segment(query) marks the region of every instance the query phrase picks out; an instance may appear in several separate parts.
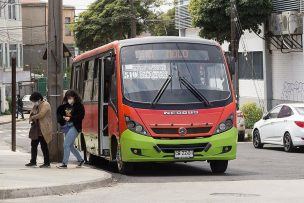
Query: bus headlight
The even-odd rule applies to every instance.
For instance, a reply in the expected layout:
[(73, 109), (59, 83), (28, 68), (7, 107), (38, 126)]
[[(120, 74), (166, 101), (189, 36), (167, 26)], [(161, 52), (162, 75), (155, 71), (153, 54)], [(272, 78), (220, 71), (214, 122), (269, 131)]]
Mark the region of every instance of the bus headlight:
[(219, 124), (215, 132), (215, 134), (218, 134), (229, 130), (233, 127), (234, 115), (235, 114), (231, 114), (225, 121)]
[(126, 124), (129, 130), (133, 131), (134, 132), (142, 135), (149, 136), (149, 134), (142, 125), (136, 122), (129, 117), (127, 115), (125, 118)]

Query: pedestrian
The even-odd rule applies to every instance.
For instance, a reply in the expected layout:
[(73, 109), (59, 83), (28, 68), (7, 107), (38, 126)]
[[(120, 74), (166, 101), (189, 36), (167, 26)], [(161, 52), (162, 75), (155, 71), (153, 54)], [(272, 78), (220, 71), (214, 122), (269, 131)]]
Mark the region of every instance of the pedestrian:
[(62, 130), (65, 135), (64, 146), (64, 155), (62, 165), (56, 167), (62, 169), (66, 169), (69, 161), (70, 151), (76, 157), (78, 162), (79, 162), (78, 167), (80, 167), (84, 164), (84, 160), (81, 156), (78, 150), (75, 148), (74, 143), (78, 135), (82, 130), (82, 121), (85, 115), (85, 110), (80, 97), (74, 90), (68, 90), (65, 95), (62, 104), (58, 107), (57, 112), (57, 121), (61, 126)]
[(21, 95), (17, 95), (17, 105), (16, 118), (18, 119), (19, 114), (20, 114), (22, 119), (24, 119), (23, 108), (23, 102), (20, 96)]
[(48, 145), (52, 140), (53, 128), (51, 112), (51, 107), (49, 103), (43, 99), (43, 97), (39, 92), (35, 92), (30, 95), (30, 100), (33, 104), (33, 108), (30, 114), (30, 119), (31, 127), (30, 131), (29, 136), (31, 140), (31, 159), (29, 163), (25, 165), (29, 167), (37, 165), (37, 150), (39, 143), (40, 143), (44, 158), (44, 163), (38, 167), (43, 168), (49, 168), (50, 166), (49, 154)]

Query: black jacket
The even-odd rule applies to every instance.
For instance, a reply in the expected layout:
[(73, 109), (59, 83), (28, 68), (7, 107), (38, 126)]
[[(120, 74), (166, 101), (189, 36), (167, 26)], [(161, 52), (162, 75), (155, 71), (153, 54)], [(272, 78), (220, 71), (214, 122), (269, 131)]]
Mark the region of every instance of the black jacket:
[(73, 109), (70, 121), (70, 123), (71, 121), (79, 133), (80, 132), (82, 131), (82, 120), (83, 120), (85, 115), (85, 111), (84, 107), (82, 103), (77, 103), (72, 106), (68, 104), (63, 104), (58, 107), (57, 112), (57, 121), (62, 127), (66, 122), (63, 117), (64, 115), (65, 117), (65, 109), (69, 107)]

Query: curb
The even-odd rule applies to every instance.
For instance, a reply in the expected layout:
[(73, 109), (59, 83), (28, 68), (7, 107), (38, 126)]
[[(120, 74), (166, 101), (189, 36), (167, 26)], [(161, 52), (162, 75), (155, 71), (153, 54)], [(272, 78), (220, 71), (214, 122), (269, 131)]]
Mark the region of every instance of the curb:
[(92, 181), (82, 182), (71, 184), (54, 186), (50, 186), (38, 188), (27, 188), (5, 189), (0, 189), (0, 200), (3, 199), (7, 199), (24, 198), (41, 196), (60, 195), (71, 193), (80, 192), (87, 189), (94, 189), (108, 186), (112, 181), (112, 175), (108, 173), (105, 174), (107, 175), (103, 178), (97, 179)]

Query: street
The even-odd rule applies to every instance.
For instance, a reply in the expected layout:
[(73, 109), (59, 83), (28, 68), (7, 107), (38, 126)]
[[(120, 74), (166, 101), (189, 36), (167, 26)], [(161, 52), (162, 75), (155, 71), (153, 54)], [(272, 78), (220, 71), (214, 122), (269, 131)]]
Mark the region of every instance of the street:
[[(157, 202), (187, 202), (198, 201), (202, 199), (202, 195), (206, 195), (206, 200), (215, 201), (220, 201), (224, 199), (228, 201), (255, 201), (264, 196), (263, 201), (277, 201), (272, 195), (282, 195), (287, 198), (288, 197), (295, 201), (298, 193), (296, 191), (291, 198), (288, 193), (283, 193), (278, 190), (275, 192), (270, 188), (291, 184), (289, 187), (293, 187), (298, 188), (297, 184), (302, 185), (304, 182), (301, 182), (304, 177), (303, 151), (299, 150), (293, 153), (288, 153), (284, 152), (282, 147), (266, 145), (264, 149), (254, 149), (251, 143), (238, 143), (237, 159), (229, 163), (228, 169), (225, 175), (212, 175), (207, 162), (178, 163), (166, 164), (141, 164), (137, 166), (135, 174), (131, 176), (126, 176), (118, 174), (114, 164), (105, 164), (101, 161), (95, 166), (113, 174), (114, 179), (112, 184), (108, 187), (92, 190), (85, 191), (77, 194), (69, 194), (61, 196), (53, 196), (39, 197), (24, 199), (7, 200), (3, 202), (55, 202), (81, 202), (89, 198), (93, 202), (100, 202), (102, 198), (106, 202), (119, 202), (123, 201), (130, 202), (143, 200), (156, 201), (157, 196), (150, 191), (155, 191), (163, 197)], [(17, 137), (18, 150), (22, 149), (29, 152), (29, 141), (27, 135), (28, 125), (26, 121), (17, 123), (18, 134)], [(10, 125), (2, 125), (0, 133), (1, 141), (10, 142)]]

